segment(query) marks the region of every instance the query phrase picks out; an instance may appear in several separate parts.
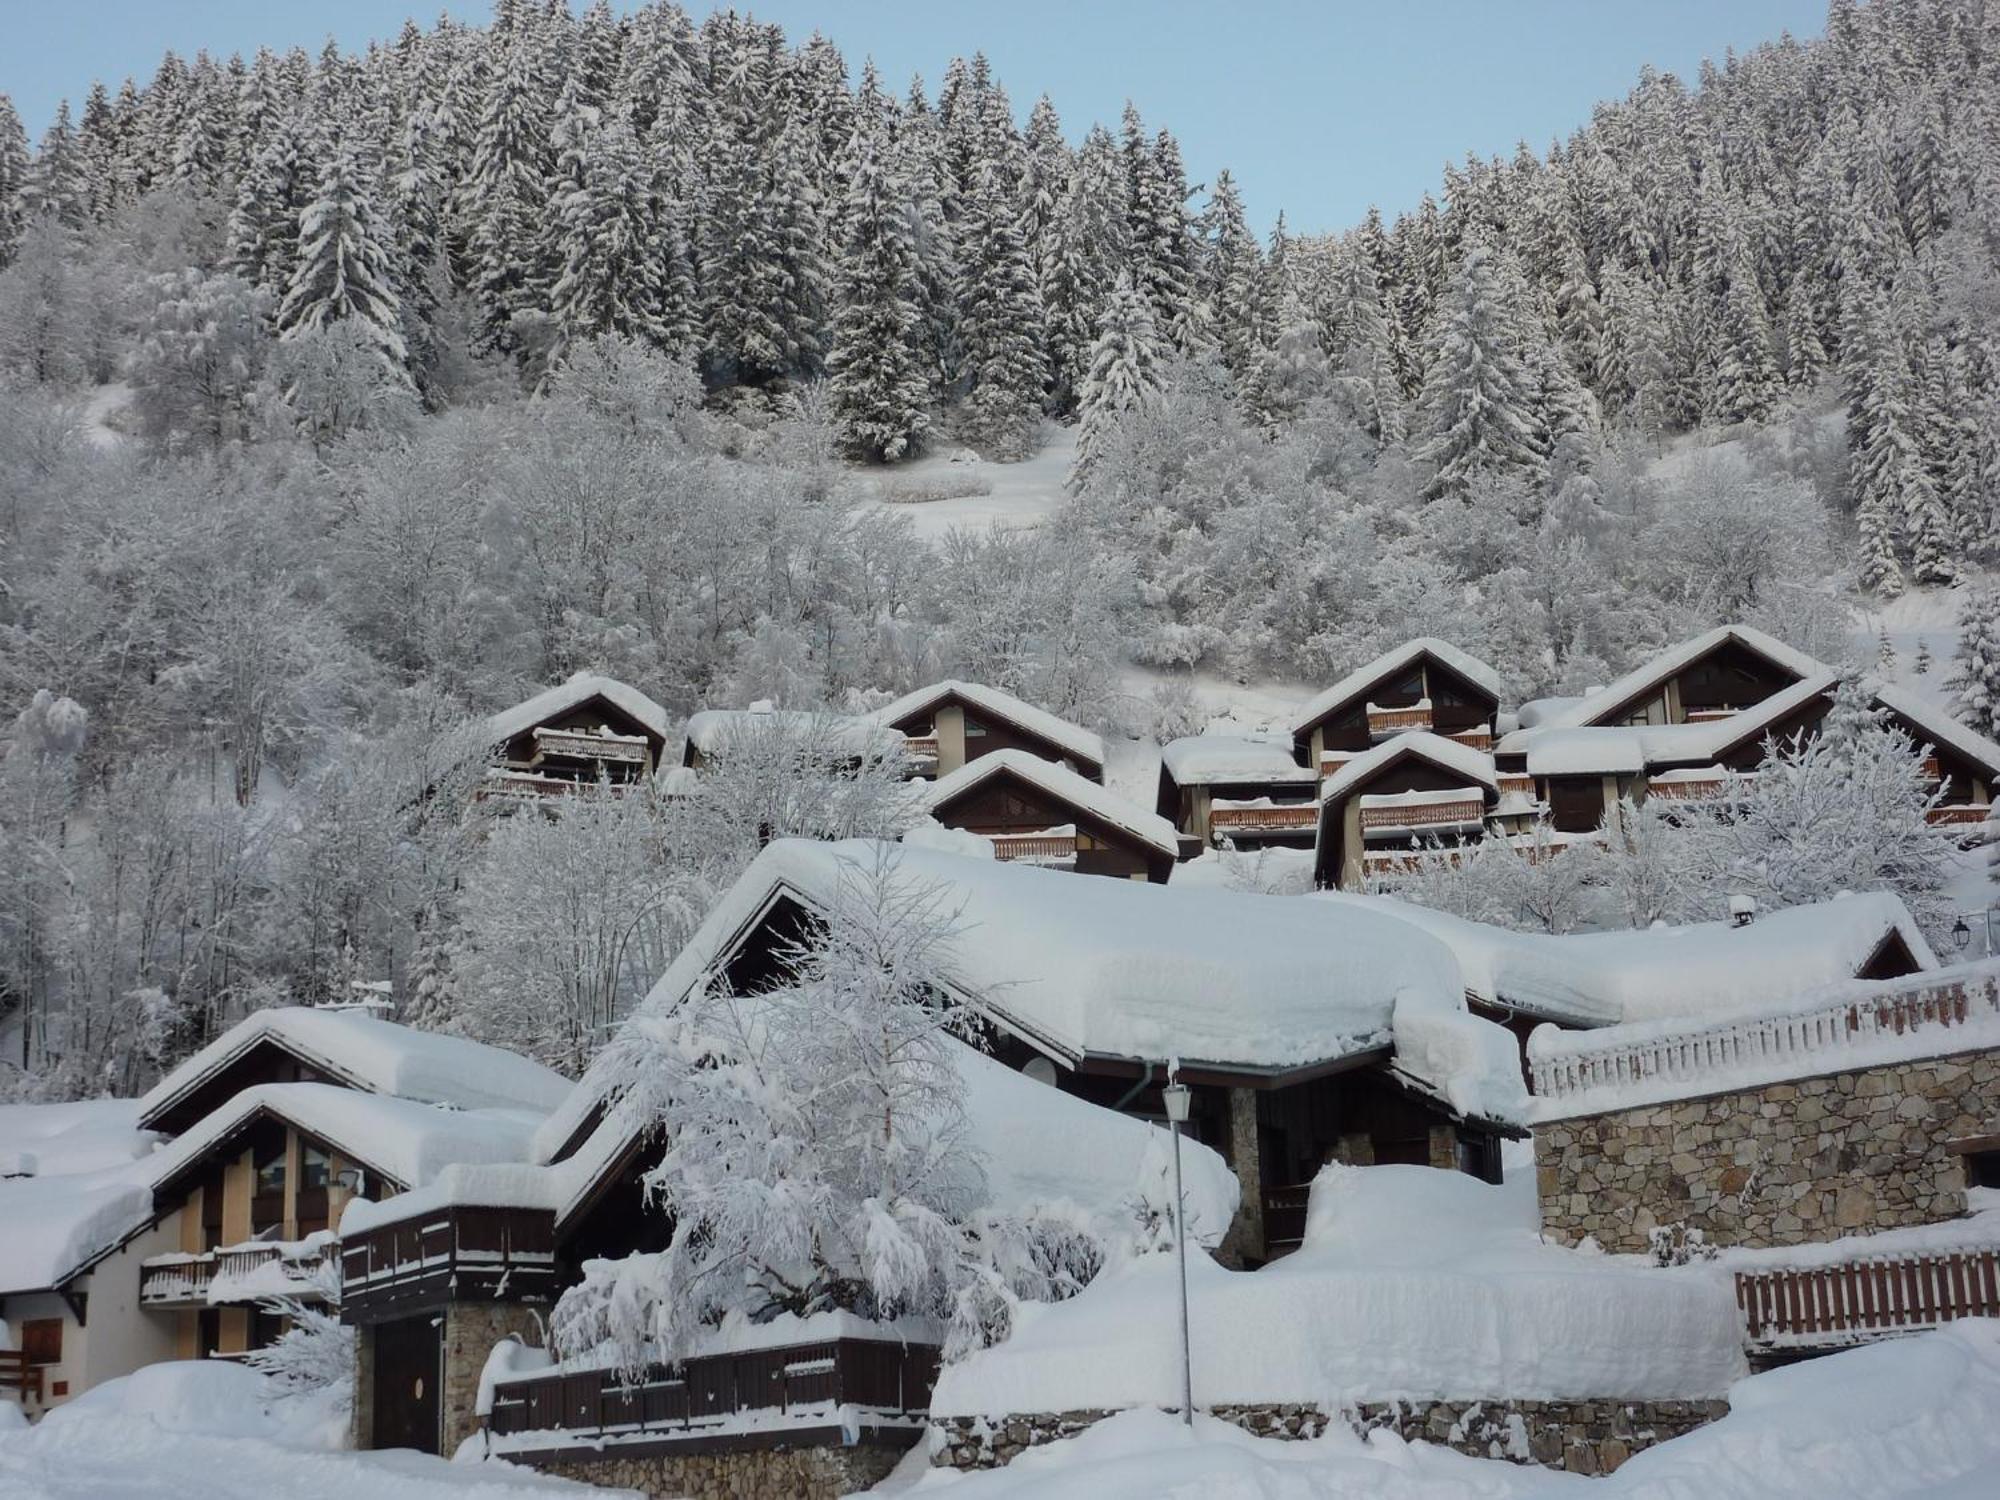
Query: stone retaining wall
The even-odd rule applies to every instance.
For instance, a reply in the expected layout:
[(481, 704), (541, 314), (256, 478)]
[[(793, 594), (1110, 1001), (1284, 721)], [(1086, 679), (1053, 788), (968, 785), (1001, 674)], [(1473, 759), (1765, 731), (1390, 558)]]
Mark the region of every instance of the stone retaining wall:
[(484, 1425), (476, 1410), (479, 1383), (488, 1357), (495, 1345), (509, 1335), (519, 1336), (526, 1344), (539, 1345), (545, 1341), (542, 1314), (545, 1309), (507, 1302), (454, 1302), (443, 1311), (443, 1381), (441, 1393), (441, 1453), (449, 1459), (463, 1441)]
[(2000, 1121), (2000, 1052), (1984, 1052), (1870, 1068), (1542, 1124), (1534, 1131), (1544, 1233), (1569, 1245), (1590, 1237), (1609, 1252), (1645, 1252), (1654, 1228), (1697, 1229), (1715, 1245), (1784, 1246), (1949, 1219), (1965, 1212), (1963, 1161), (1945, 1148), (1951, 1140), (1993, 1132)]
[(536, 1461), (536, 1468), (584, 1483), (637, 1491), (658, 1500), (760, 1500), (764, 1497), (783, 1497), (787, 1500), (833, 1500), (873, 1487), (886, 1477), (908, 1448), (863, 1444), (855, 1447), (818, 1446), (729, 1453), (619, 1455), (614, 1452)]
[[(1296, 1440), (1322, 1436), (1334, 1419), (1344, 1421), (1357, 1435), (1384, 1428), (1407, 1440), (1430, 1442), (1470, 1456), (1538, 1464), (1582, 1474), (1609, 1474), (1634, 1453), (1698, 1428), (1728, 1412), (1726, 1401), (1457, 1401), (1362, 1403), (1333, 1415), (1314, 1405), (1228, 1405), (1212, 1408), (1210, 1414), (1260, 1436)], [(932, 1464), (966, 1470), (1000, 1467), (1025, 1450), (1076, 1435), (1112, 1413), (1087, 1410), (1056, 1413), (1021, 1414), (994, 1420), (961, 1417), (935, 1419)]]

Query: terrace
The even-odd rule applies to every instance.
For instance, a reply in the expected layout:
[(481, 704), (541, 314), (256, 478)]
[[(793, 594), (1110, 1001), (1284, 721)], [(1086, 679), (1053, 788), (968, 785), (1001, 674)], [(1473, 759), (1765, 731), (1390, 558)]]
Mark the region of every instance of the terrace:
[(140, 1305), (155, 1308), (198, 1307), (221, 1304), (246, 1304), (284, 1295), (313, 1301), (322, 1297), (326, 1281), (338, 1263), (338, 1243), (331, 1235), (316, 1235), (304, 1241), (255, 1242), (199, 1253), (169, 1253), (147, 1258), (140, 1268)]

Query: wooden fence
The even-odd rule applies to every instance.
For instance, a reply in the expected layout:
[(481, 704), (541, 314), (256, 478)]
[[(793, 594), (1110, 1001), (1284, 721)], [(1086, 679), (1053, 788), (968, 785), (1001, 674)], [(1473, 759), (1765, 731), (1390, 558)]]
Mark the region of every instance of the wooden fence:
[(42, 1366), (30, 1363), (26, 1351), (15, 1349), (0, 1349), (0, 1391), (15, 1390), (20, 1393), (23, 1403), (40, 1404), (43, 1398), (42, 1377)]
[(1736, 1273), (1736, 1294), (1753, 1348), (1809, 1347), (1854, 1342), (1888, 1334), (1928, 1329), (1957, 1318), (2000, 1316), (2000, 1248), (1874, 1257), (1828, 1266)]
[(1590, 1032), (1570, 1034), (1529, 1048), (1535, 1094), (1555, 1098), (1661, 1080), (1685, 1083), (1698, 1088), (1709, 1078), (1764, 1064), (1798, 1076), (1814, 1068), (1837, 1067), (1841, 1052), (1868, 1038), (1964, 1028), (1975, 1021), (2000, 1021), (2000, 973), (1990, 971), (1945, 980), (1929, 974), (1890, 989), (1864, 980), (1861, 992), (1849, 989), (1839, 999), (1785, 1014), (1745, 1018), (1681, 1032), (1642, 1026), (1636, 1038), (1592, 1045)]

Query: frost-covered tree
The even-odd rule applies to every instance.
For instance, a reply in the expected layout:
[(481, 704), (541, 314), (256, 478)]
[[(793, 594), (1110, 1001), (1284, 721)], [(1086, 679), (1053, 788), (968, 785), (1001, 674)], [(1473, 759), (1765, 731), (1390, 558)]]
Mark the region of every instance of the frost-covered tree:
[(229, 273), (210, 275), (191, 269), (153, 278), (150, 287), (155, 299), (145, 334), (134, 351), (129, 368), (135, 407), (148, 434), (168, 443), (180, 439), (215, 448), (247, 438), (251, 433), (255, 398), (272, 347), (266, 328), (270, 296), (239, 276)]
[(12, 259), (26, 218), (24, 195), (29, 166), (27, 139), (20, 119), (9, 97), (0, 93), (0, 269), (4, 269)]
[(1080, 428), (1076, 458), (1068, 480), (1072, 490), (1086, 489), (1109, 432), (1124, 417), (1145, 407), (1159, 390), (1162, 353), (1159, 336), (1146, 300), (1122, 278), (1105, 306), (1086, 375), (1078, 393)]
[(401, 379), (406, 350), (401, 327), (400, 302), (388, 264), (389, 246), (374, 199), (369, 175), (351, 146), (336, 148), (321, 178), (315, 199), (300, 216), (298, 258), (276, 317), (281, 336), (288, 340), (323, 332), (336, 323), (348, 323), (376, 353), (385, 379)]
[(1048, 376), (1038, 337), (1042, 316), (1039, 291), (1029, 263), (1018, 217), (1000, 179), (989, 168), (969, 202), (961, 234), (960, 338), (972, 387), (965, 403), (965, 431), (974, 444), (1000, 460), (1017, 460), (1031, 454)]
[(917, 262), (903, 186), (895, 180), (877, 142), (859, 142), (843, 217), (844, 254), (835, 311), (829, 370), (835, 417), (850, 453), (881, 463), (902, 457), (919, 447), (928, 428), (927, 389), (918, 349), (920, 311), (910, 295)]
[(1544, 455), (1536, 427), (1532, 378), (1522, 357), (1520, 317), (1507, 298), (1509, 280), (1488, 247), (1476, 244), (1466, 249), (1432, 334), (1426, 362), (1423, 403), (1416, 433), (1415, 455), (1431, 474), (1423, 492), (1426, 499), (1461, 494), (1476, 474), (1499, 471), (1538, 472)]
[(1949, 682), (1957, 715), (1971, 728), (1990, 737), (2000, 735), (2000, 590), (1987, 588), (1968, 592), (1960, 608), (1958, 644), (1954, 655), (1954, 670)]
[(664, 1251), (593, 1263), (557, 1306), (551, 1332), (563, 1351), (610, 1347), (626, 1369), (687, 1353), (711, 1327), (733, 1313), (755, 1321), (841, 1309), (875, 1319), (913, 1315), (953, 1321), (957, 1346), (978, 1343), (1016, 1296), (1056, 1297), (1088, 1278), (1093, 1257), (1088, 1241), (988, 1215), (982, 1161), (967, 1136), (961, 1050), (974, 1044), (977, 1001), (957, 971), (957, 918), (943, 893), (900, 871), (893, 855), (844, 870), (829, 908), (785, 958), (779, 982), (742, 995), (713, 980), (670, 1013), (637, 1016), (606, 1055), (607, 1074), (624, 1093), (625, 1106), (657, 1129), (666, 1149), (645, 1180), (650, 1206), (670, 1217), (672, 1239)]

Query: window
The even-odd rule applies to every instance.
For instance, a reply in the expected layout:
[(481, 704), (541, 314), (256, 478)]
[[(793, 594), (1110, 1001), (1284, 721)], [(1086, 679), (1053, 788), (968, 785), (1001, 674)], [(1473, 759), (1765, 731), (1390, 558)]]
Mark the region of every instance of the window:
[(251, 1210), (251, 1232), (253, 1237), (263, 1238), (275, 1233), (282, 1233), (285, 1214), (286, 1142), (281, 1133), (275, 1140), (258, 1145), (253, 1151), (253, 1173), (254, 1183)]
[(968, 714), (963, 716), (963, 734), (968, 739), (984, 737), (988, 734), (987, 727)]
[(1963, 1156), (1966, 1188), (2000, 1189), (2000, 1148), (1967, 1152)]
[(59, 1364), (62, 1360), (63, 1322), (60, 1318), (24, 1320), (21, 1325), (21, 1347), (29, 1365), (38, 1366)]
[(330, 1184), (330, 1160), (328, 1154), (320, 1147), (310, 1144), (303, 1144), (301, 1152), (301, 1189), (324, 1191)]
[(329, 1228), (329, 1186), (331, 1178), (331, 1160), (324, 1148), (301, 1140), (299, 1183), (296, 1208), (297, 1234), (302, 1237)]
[(256, 1185), (255, 1190), (258, 1195), (283, 1194), (285, 1182), (285, 1152), (282, 1142), (274, 1148), (274, 1154), (267, 1158), (260, 1152), (255, 1160)]

